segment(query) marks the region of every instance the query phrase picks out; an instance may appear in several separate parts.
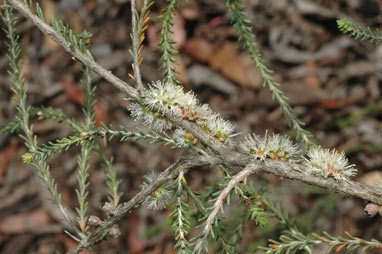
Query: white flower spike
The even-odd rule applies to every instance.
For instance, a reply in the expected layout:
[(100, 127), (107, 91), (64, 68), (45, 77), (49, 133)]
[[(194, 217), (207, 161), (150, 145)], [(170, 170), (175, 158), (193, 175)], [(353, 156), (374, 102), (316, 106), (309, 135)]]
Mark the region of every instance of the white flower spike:
[(269, 137), (269, 143), (270, 157), (273, 159), (278, 159), (286, 161), (296, 161), (295, 157), (296, 158), (300, 152), (298, 147), (297, 144), (293, 144), (293, 142), (287, 136), (283, 136), (279, 134), (273, 134), (273, 135)]
[(305, 165), (313, 171), (319, 173), (326, 178), (333, 177), (337, 180), (344, 180), (353, 176), (357, 173), (357, 169), (356, 169), (354, 164), (349, 164), (348, 160), (345, 156), (344, 152), (338, 153), (334, 148), (331, 152), (329, 149), (323, 149), (320, 147), (316, 147), (318, 148), (313, 148), (306, 153), (309, 158), (305, 158)]
[(295, 161), (298, 154), (299, 154), (299, 150), (297, 145), (292, 143), (292, 141), (287, 137), (276, 134), (268, 135), (267, 131), (264, 136), (264, 137), (254, 134), (247, 136), (245, 141), (240, 145), (246, 153), (254, 155), (258, 159), (263, 160), (267, 158), (275, 159), (279, 159), (285, 161)]
[(148, 106), (151, 110), (155, 106), (159, 107), (159, 110), (164, 113), (169, 113), (175, 116), (181, 117), (182, 109), (186, 109), (196, 105), (197, 101), (194, 95), (190, 92), (185, 94), (181, 86), (175, 86), (169, 83), (170, 82), (162, 83), (161, 81), (157, 81), (157, 82), (150, 85), (150, 88), (147, 93)]
[(220, 115), (216, 114), (212, 116), (207, 120), (207, 127), (210, 132), (217, 138), (222, 142), (224, 142), (228, 139), (233, 136), (236, 136), (233, 133), (234, 128), (232, 124), (228, 121), (224, 120)]
[[(167, 82), (156, 81), (152, 83), (146, 91), (146, 96), (147, 104), (143, 106), (134, 102), (128, 107), (133, 117), (143, 120), (145, 124), (149, 124), (153, 123), (155, 128), (161, 131), (168, 129), (171, 129), (171, 123), (160, 114), (170, 114), (173, 116), (196, 123), (201, 127), (207, 130), (216, 138), (225, 143), (232, 144), (231, 137), (235, 136), (238, 134), (233, 134), (234, 128), (230, 122), (225, 120), (218, 114), (212, 111), (207, 104), (200, 105), (195, 95), (192, 91), (185, 93), (181, 86), (175, 86)], [(155, 107), (159, 112), (154, 114), (151, 110)]]

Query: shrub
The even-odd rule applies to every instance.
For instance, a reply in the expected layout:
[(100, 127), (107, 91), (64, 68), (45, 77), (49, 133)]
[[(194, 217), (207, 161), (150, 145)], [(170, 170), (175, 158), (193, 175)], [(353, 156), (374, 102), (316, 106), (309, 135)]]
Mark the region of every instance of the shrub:
[[(152, 1), (143, 1), (140, 10), (136, 10), (135, 1), (131, 1), (132, 25), (132, 47), (130, 52), (133, 59), (133, 71), (130, 75), (136, 86), (129, 85), (96, 63), (89, 49), (92, 36), (87, 30), (77, 34), (68, 26), (53, 17), (48, 25), (38, 4), (30, 4), (25, 0), (4, 0), (2, 17), (7, 38), (11, 85), (17, 105), (17, 114), (14, 120), (2, 128), (2, 133), (8, 135), (19, 133), (29, 151), (22, 156), (23, 162), (33, 165), (44, 186), (50, 193), (50, 199), (60, 210), (68, 225), (66, 233), (78, 242), (78, 246), (69, 253), (78, 253), (93, 246), (110, 237), (117, 237), (121, 234), (118, 224), (119, 220), (141, 203), (152, 209), (166, 209), (170, 203), (174, 208), (170, 215), (178, 253), (201, 253), (207, 251), (209, 239), (213, 239), (216, 253), (236, 253), (242, 236), (242, 228), (250, 219), (261, 227), (267, 227), (269, 217), (275, 217), (285, 230), (279, 240), (270, 240), (269, 246), (262, 248), (265, 253), (312, 253), (315, 245), (326, 244), (332, 249), (381, 248), (382, 242), (364, 240), (348, 234), (346, 238), (332, 236), (328, 234), (304, 234), (282, 209), (267, 199), (262, 188), (256, 188), (247, 180), (250, 176), (265, 172), (315, 185), (370, 201), (375, 204), (366, 207), (369, 214), (376, 214), (382, 204), (381, 189), (366, 186), (351, 180), (358, 170), (350, 164), (344, 154), (333, 150), (327, 150), (316, 145), (311, 134), (304, 128), (304, 124), (297, 116), (263, 59), (256, 43), (250, 20), (246, 18), (245, 8), (241, 0), (227, 0), (227, 7), (232, 15), (232, 23), (244, 48), (259, 71), (263, 80), (263, 86), (269, 89), (299, 141), (304, 143), (307, 151), (305, 156), (289, 137), (278, 134), (250, 135), (238, 145), (235, 140), (238, 135), (233, 125), (205, 104), (201, 104), (194, 92), (185, 92), (180, 81), (176, 77), (176, 51), (172, 37), (173, 14), (179, 3), (175, 0), (168, 1), (168, 6), (162, 10), (159, 48), (161, 52), (160, 67), (163, 72), (164, 79), (144, 86), (140, 71), (140, 65), (143, 60), (142, 53), (149, 12)], [(60, 45), (78, 61), (82, 63), (82, 84), (85, 94), (83, 102), (84, 123), (68, 118), (59, 108), (29, 106), (27, 102), (28, 95), (22, 70), (21, 52), (16, 27), (15, 9), (32, 21), (37, 28)], [(123, 204), (124, 193), (120, 189), (122, 181), (105, 147), (106, 141), (117, 137), (121, 142), (147, 140), (156, 145), (169, 145), (186, 151), (178, 160), (159, 174), (153, 173), (145, 175), (140, 192)], [(128, 109), (133, 117), (152, 128), (151, 133), (139, 129), (133, 131), (123, 126), (118, 129), (105, 125), (97, 126), (95, 119), (95, 87), (92, 82), (93, 72), (105, 79), (125, 94), (129, 101)], [(78, 158), (78, 178), (76, 218), (71, 218), (68, 207), (63, 204), (62, 197), (47, 160), (58, 153), (68, 150), (74, 145), (81, 146)], [(104, 218), (89, 214), (90, 156), (95, 154), (102, 161), (109, 191), (109, 199), (102, 207)], [(40, 146), (32, 127), (39, 116), (69, 125), (73, 135)], [(216, 167), (223, 177), (204, 189), (202, 196), (188, 185), (185, 175), (188, 171), (201, 166)], [(346, 20), (338, 20), (338, 26), (342, 32), (352, 37), (379, 44), (382, 40), (380, 31), (364, 30)], [(245, 207), (243, 215), (231, 226), (224, 221), (224, 207), (231, 204), (234, 195), (238, 198), (240, 206)], [(197, 230), (195, 220), (201, 225)], [(192, 240), (188, 237), (194, 232)]]

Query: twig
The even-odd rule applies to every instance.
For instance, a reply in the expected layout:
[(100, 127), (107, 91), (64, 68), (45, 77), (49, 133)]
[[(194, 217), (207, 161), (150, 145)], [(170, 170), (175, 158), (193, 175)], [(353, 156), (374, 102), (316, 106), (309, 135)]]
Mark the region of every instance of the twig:
[(184, 254), (189, 253), (189, 251), (188, 247), (189, 243), (187, 239), (186, 238), (187, 233), (188, 235), (190, 215), (187, 211), (187, 206), (184, 205), (182, 199), (183, 187), (184, 175), (185, 171), (181, 170), (177, 178), (177, 205), (176, 210), (173, 211), (176, 213), (171, 213), (170, 217), (177, 214), (176, 218), (175, 218), (177, 223), (175, 228), (173, 224), (174, 232), (176, 235), (175, 239), (177, 240), (177, 246), (179, 243), (179, 249), (178, 253), (180, 254)]
[(261, 167), (263, 171), (277, 175), (281, 177), (302, 181), (306, 183), (323, 187), (334, 192), (340, 192), (344, 194), (354, 196), (363, 199), (368, 200), (379, 205), (382, 205), (382, 189), (362, 184), (351, 180), (347, 180), (339, 181), (332, 178), (326, 178), (319, 175), (315, 175), (308, 171), (306, 167), (302, 165), (298, 164), (287, 163), (276, 160), (270, 160), (265, 161)]
[(208, 237), (211, 231), (213, 222), (217, 215), (217, 214), (222, 207), (226, 198), (233, 188), (246, 177), (252, 174), (259, 172), (258, 166), (254, 164), (249, 164), (245, 168), (234, 176), (232, 178), (225, 188), (221, 191), (214, 204), (213, 208), (208, 217), (205, 223), (205, 225), (201, 234), (202, 235), (196, 244), (193, 252), (198, 254), (202, 252), (204, 244)]
[(138, 28), (136, 22), (137, 24), (136, 13), (135, 0), (131, 0), (131, 4), (132, 24), (132, 33), (133, 53), (133, 62), (134, 60), (133, 68), (136, 85), (138, 92), (139, 90), (139, 95), (142, 99), (144, 96), (144, 89), (143, 85), (139, 66), (138, 53), (138, 39), (139, 41), (138, 34), (138, 29), (140, 29), (140, 27)]

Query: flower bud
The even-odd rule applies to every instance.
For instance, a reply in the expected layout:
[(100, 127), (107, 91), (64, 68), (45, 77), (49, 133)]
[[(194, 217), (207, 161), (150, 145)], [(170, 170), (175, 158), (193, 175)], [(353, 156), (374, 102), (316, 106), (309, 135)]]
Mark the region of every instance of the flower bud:
[(102, 222), (100, 218), (96, 216), (92, 216), (94, 215), (90, 216), (88, 222), (90, 226), (99, 226)]
[(33, 162), (34, 158), (34, 156), (30, 153), (26, 153), (22, 155), (22, 159), (24, 164), (29, 164)]
[(117, 226), (116, 224), (112, 226), (109, 233), (112, 238), (118, 238), (121, 234), (121, 232), (118, 226), (118, 224)]
[(105, 202), (104, 206), (100, 209), (106, 214), (109, 215), (109, 216), (113, 214), (114, 210), (114, 209), (113, 205), (109, 202)]

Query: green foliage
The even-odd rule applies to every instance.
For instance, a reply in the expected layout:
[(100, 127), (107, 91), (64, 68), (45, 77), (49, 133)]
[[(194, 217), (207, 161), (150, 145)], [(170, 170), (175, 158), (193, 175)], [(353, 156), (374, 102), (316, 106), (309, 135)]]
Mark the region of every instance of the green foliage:
[(133, 132), (129, 131), (126, 127), (122, 126), (120, 126), (121, 130), (114, 130), (110, 128), (103, 124), (103, 128), (98, 129), (94, 134), (94, 135), (99, 134), (103, 136), (108, 136), (109, 141), (110, 140), (117, 136), (120, 137), (120, 142), (125, 142), (131, 140), (135, 142), (137, 142), (143, 140), (150, 140), (150, 144), (160, 145), (172, 145), (173, 148), (178, 147), (178, 145), (175, 140), (171, 138), (168, 134), (164, 133), (161, 135), (153, 131), (146, 133), (142, 130), (138, 128), (137, 127), (137, 132)]
[(353, 236), (346, 232), (348, 238), (340, 237), (336, 237), (332, 236), (325, 232), (324, 232), (322, 236), (315, 234), (305, 235), (299, 232), (292, 229), (286, 231), (280, 236), (279, 241), (271, 240), (268, 247), (262, 247), (260, 248), (266, 252), (263, 253), (273, 254), (296, 253), (301, 253), (298, 251), (302, 251), (302, 253), (314, 253), (313, 247), (316, 245), (320, 245), (324, 244), (329, 246), (328, 253), (338, 252), (341, 250), (345, 250), (351, 251), (360, 248), (364, 251), (371, 249), (382, 249), (382, 243), (374, 239), (370, 241), (367, 241)]
[[(29, 152), (31, 156), (26, 162), (31, 160), (35, 162), (46, 160), (57, 153), (69, 150), (73, 145), (81, 145), (85, 142), (96, 140), (100, 141), (99, 138), (105, 139), (106, 137), (110, 140), (116, 137), (120, 137), (120, 142), (126, 142), (131, 140), (135, 142), (143, 140), (150, 140), (150, 144), (163, 145), (172, 145), (173, 148), (178, 147), (178, 145), (169, 135), (165, 133), (161, 135), (153, 131), (146, 133), (138, 128), (137, 127), (138, 132), (133, 132), (129, 131), (125, 126), (121, 126), (121, 130), (115, 130), (104, 125), (103, 127), (92, 130), (88, 132), (85, 130), (77, 135), (62, 138), (53, 142), (49, 142), (34, 150)], [(99, 152), (99, 156), (105, 160), (105, 155), (101, 155)]]
[[(58, 20), (54, 17), (51, 17), (50, 23), (54, 30), (56, 31), (68, 41), (70, 42), (70, 48), (73, 50), (78, 50), (86, 54), (90, 59), (94, 60), (88, 48), (92, 35), (91, 33), (85, 30), (79, 34), (74, 33), (72, 29), (66, 24), (60, 20)], [(45, 23), (46, 23), (42, 10), (38, 3), (34, 4), (32, 1), (28, 2), (27, 0), (20, 0), (21, 3), (22, 1), (26, 7), (27, 5), (30, 10), (34, 10), (38, 18)]]
[(279, 254), (290, 253), (299, 253), (300, 251), (303, 253), (313, 253), (312, 245), (314, 241), (310, 239), (306, 236), (299, 232), (294, 230), (289, 230), (291, 231), (287, 231), (280, 237), (280, 241), (270, 240), (270, 244), (269, 247), (261, 247), (261, 249), (270, 254), (275, 253)]
[[(121, 126), (121, 130), (115, 130), (108, 127), (105, 124), (102, 128), (98, 128), (88, 132), (84, 131), (76, 135), (65, 137), (54, 142), (49, 142), (28, 153), (32, 155), (33, 161), (41, 161), (46, 160), (50, 157), (57, 153), (69, 150), (73, 145), (80, 145), (88, 141), (96, 140), (99, 138), (108, 138), (110, 140), (118, 136), (121, 142), (126, 142), (130, 140), (137, 142), (143, 140), (150, 140), (150, 144), (163, 145), (172, 145), (173, 148), (178, 147), (178, 145), (170, 136), (165, 133), (161, 135), (153, 131), (146, 133), (138, 128), (138, 132), (133, 132), (129, 131), (125, 126)], [(104, 155), (99, 154), (101, 158), (105, 158)]]
[(215, 253), (224, 253), (231, 254), (238, 253), (240, 246), (240, 242), (243, 236), (243, 229), (247, 220), (248, 216), (247, 215), (249, 210), (241, 209), (227, 218), (217, 217), (216, 218), (213, 229), (211, 233), (212, 238), (216, 241)]
[(22, 159), (24, 164), (28, 164), (32, 163), (33, 159), (34, 161), (34, 156), (30, 153), (26, 153), (22, 155)]
[[(53, 17), (51, 17), (51, 23), (54, 30), (55, 30), (71, 43), (70, 47), (75, 50), (75, 49), (79, 50), (84, 53), (91, 59), (93, 59), (93, 57), (90, 52), (88, 48), (89, 48), (89, 44), (92, 37), (91, 33), (85, 30), (81, 33), (79, 34), (75, 34), (70, 27), (66, 24), (65, 24), (60, 20), (58, 20)], [(38, 4), (36, 4), (36, 11), (38, 8)]]
[(382, 113), (382, 103), (374, 103), (364, 107), (361, 111), (357, 113), (351, 114), (343, 118), (341, 118), (335, 121), (336, 125), (340, 126), (350, 126), (354, 125), (359, 122), (366, 117), (372, 115), (380, 113)]
[(93, 146), (92, 142), (84, 142), (81, 149), (81, 153), (78, 159), (78, 166), (79, 168), (78, 173), (78, 177), (77, 175), (79, 185), (79, 189), (76, 189), (77, 198), (80, 206), (75, 208), (78, 215), (77, 217), (77, 221), (82, 232), (87, 232), (88, 228), (87, 224), (89, 216), (87, 215), (88, 207), (88, 203), (86, 200), (89, 194), (88, 187), (90, 183), (88, 181), (89, 177), (89, 173), (90, 163), (89, 165), (90, 153)]
[(83, 142), (91, 139), (93, 137), (89, 135), (82, 134), (84, 135), (78, 135), (73, 136), (65, 137), (54, 142), (48, 142), (48, 144), (44, 144), (40, 147), (39, 147), (35, 150), (29, 152), (33, 155), (34, 161), (42, 161), (46, 160), (50, 157), (59, 152), (66, 151), (72, 146), (75, 145), (79, 145)]
[(251, 216), (251, 220), (254, 220), (258, 226), (263, 227), (267, 226), (269, 222), (268, 221), (268, 216), (266, 212), (265, 212), (263, 208), (253, 206), (250, 208)]
[[(88, 211), (88, 205), (87, 198), (89, 194), (88, 187), (90, 185), (89, 180), (89, 172), (90, 166), (89, 161), (91, 152), (95, 147), (94, 142), (90, 141), (84, 141), (80, 142), (81, 146), (81, 153), (78, 159), (78, 174), (77, 178), (79, 187), (76, 191), (79, 207), (76, 207), (77, 217), (77, 222), (83, 234), (88, 230), (88, 221), (89, 217), (87, 213)], [(82, 70), (83, 75), (83, 79), (81, 81), (82, 86), (84, 87), (85, 95), (83, 99), (84, 105), (83, 111), (85, 119), (85, 126), (89, 131), (93, 131), (95, 128), (95, 111), (94, 107), (96, 102), (95, 97), (95, 91), (96, 87), (92, 85), (91, 75), (89, 67), (85, 66)], [(89, 34), (85, 33), (85, 38), (90, 41), (91, 37)], [(87, 136), (86, 134), (81, 136)]]
[[(22, 136), (29, 151), (21, 157), (24, 163), (31, 163), (37, 170), (37, 174), (41, 179), (44, 185), (49, 191), (51, 195), (50, 199), (59, 207), (67, 221), (73, 230), (81, 238), (86, 236), (79, 232), (85, 233), (88, 228), (87, 224), (88, 216), (87, 217), (88, 204), (86, 200), (89, 194), (87, 188), (89, 184), (88, 180), (89, 176), (89, 156), (93, 146), (93, 142), (88, 140), (89, 136), (75, 121), (68, 119), (62, 111), (51, 108), (37, 107), (27, 106), (26, 102), (27, 98), (27, 90), (24, 85), (24, 77), (21, 75), (22, 63), (20, 59), (20, 48), (18, 42), (18, 36), (15, 35), (16, 19), (13, 17), (10, 9), (5, 9), (5, 13), (2, 16), (4, 22), (8, 28), (6, 31), (9, 39), (8, 47), (9, 51), (8, 57), (10, 61), (10, 72), (12, 79), (12, 90), (16, 95), (18, 114), (12, 122), (2, 128), (2, 133), (11, 134), (15, 132), (23, 132)], [(55, 153), (69, 149), (73, 144), (82, 145), (81, 154), (78, 160), (79, 168), (78, 179), (80, 188), (76, 190), (79, 205), (76, 209), (78, 215), (77, 220), (79, 225), (80, 231), (76, 227), (67, 214), (62, 204), (61, 195), (58, 190), (56, 182), (51, 175), (50, 168), (46, 160)], [(42, 120), (42, 118), (52, 119), (58, 122), (67, 122), (73, 130), (80, 134), (59, 140), (55, 143), (51, 141), (48, 145), (38, 146), (36, 135), (32, 134), (31, 122), (38, 120)], [(95, 112), (93, 107), (95, 103), (94, 97), (95, 93), (95, 88), (91, 86), (90, 69), (86, 66), (83, 70), (84, 76), (82, 83), (85, 89), (84, 103), (85, 125), (86, 131), (94, 130), (95, 126), (94, 119)], [(78, 35), (74, 35), (71, 29), (60, 21), (52, 18), (52, 24), (56, 30), (60, 32), (65, 38), (71, 41), (73, 47), (91, 56), (88, 47), (92, 35), (86, 31)], [(38, 4), (35, 4), (35, 10), (39, 18), (44, 20), (42, 11)], [(73, 238), (78, 240), (78, 238), (70, 234)], [(30, 6), (32, 9), (32, 2)]]
[(251, 25), (251, 20), (247, 19), (244, 5), (241, 0), (227, 0), (227, 7), (231, 10), (232, 14), (231, 20), (235, 29), (238, 34), (238, 40), (243, 42), (243, 46), (248, 52), (254, 64), (255, 64), (259, 71), (263, 80), (263, 87), (268, 87), (268, 88), (272, 94), (272, 98), (277, 101), (282, 112), (288, 121), (288, 123), (297, 133), (297, 138), (305, 143), (307, 147), (314, 146), (313, 137), (311, 133), (303, 128), (304, 124), (296, 115), (296, 114), (292, 108), (288, 103), (288, 98), (280, 89), (280, 83), (275, 80), (272, 76), (273, 71), (266, 66), (257, 45)]
[[(33, 106), (29, 106), (29, 117), (28, 122), (32, 123), (37, 120), (42, 120), (46, 119), (55, 121), (56, 122), (61, 123), (65, 122), (69, 124), (70, 127), (74, 130), (79, 130), (78, 124), (72, 119), (68, 119), (61, 109), (55, 109), (51, 107), (37, 106), (39, 107)], [(7, 136), (16, 133), (20, 132), (22, 129), (22, 123), (16, 119), (1, 127), (0, 134)]]
[(174, 33), (172, 29), (174, 25), (174, 21), (172, 16), (175, 15), (175, 7), (179, 4), (180, 0), (165, 0), (168, 4), (164, 9), (163, 7), (162, 14), (157, 18), (160, 18), (162, 27), (160, 32), (161, 38), (159, 44), (159, 48), (162, 53), (160, 60), (160, 67), (163, 71), (163, 75), (166, 81), (167, 81), (174, 85), (181, 85), (180, 81), (176, 77), (177, 72), (175, 66), (177, 63), (175, 57), (178, 53), (174, 46), (176, 41), (172, 39), (172, 34)]
[(191, 227), (191, 214), (190, 207), (184, 199), (189, 200), (189, 193), (185, 190), (186, 182), (182, 171), (174, 182), (174, 187), (177, 191), (174, 198), (176, 203), (176, 207), (170, 214), (172, 221), (172, 227), (175, 235), (176, 243), (173, 248), (178, 248), (178, 254), (189, 254), (193, 251), (190, 250), (191, 244), (186, 237), (188, 234)]
[[(21, 72), (22, 70), (22, 61), (20, 57), (21, 50), (19, 43), (19, 37), (16, 33), (17, 18), (12, 14), (12, 9), (6, 8), (1, 16), (6, 28), (4, 30), (7, 36), (8, 40), (6, 44), (8, 48), (8, 52), (7, 56), (9, 60), (9, 66), (10, 68), (9, 73), (11, 77), (11, 82), (12, 86), (11, 89), (15, 94), (15, 98), (18, 106), (17, 107), (18, 114), (15, 118), (14, 126), (7, 130), (10, 130), (20, 129), (23, 134), (20, 134), (31, 154), (38, 151), (37, 138), (32, 132), (30, 124), (30, 114), (31, 108), (27, 104), (27, 90), (25, 87), (25, 79)], [(37, 173), (43, 183), (45, 188), (47, 188), (51, 195), (51, 200), (56, 204), (61, 204), (61, 196), (58, 191), (57, 185), (51, 175), (49, 165), (44, 161), (40, 161), (32, 164), (37, 170)], [(23, 157), (23, 162), (31, 162), (32, 157), (28, 154)]]
[(382, 33), (377, 29), (373, 32), (369, 26), (365, 29), (360, 26), (358, 26), (346, 19), (340, 19), (342, 20), (337, 20), (337, 24), (340, 31), (345, 34), (352, 38), (361, 40), (362, 41), (366, 41), (370, 43), (374, 43), (374, 41), (376, 45), (378, 45), (382, 43)]
[[(136, 41), (137, 43), (138, 44), (134, 45), (133, 50), (128, 50), (133, 59), (136, 55), (137, 57), (137, 62), (139, 66), (143, 59), (142, 57), (143, 43), (145, 36), (145, 31), (147, 30), (150, 11), (150, 7), (154, 4), (154, 1), (148, 0), (144, 0), (143, 3), (143, 7), (139, 15), (135, 9), (134, 16), (135, 20), (132, 20), (136, 23), (135, 27), (130, 35), (133, 40), (133, 45)], [(139, 67), (135, 68), (134, 67), (134, 71), (139, 70)], [(133, 0), (132, 3), (136, 3)]]
[(120, 207), (120, 200), (123, 194), (119, 189), (120, 186), (123, 180), (118, 177), (118, 169), (114, 166), (113, 165), (113, 157), (108, 155), (106, 148), (107, 147), (103, 147), (101, 142), (99, 141), (96, 149), (98, 156), (102, 161), (102, 164), (101, 164), (104, 169), (105, 174), (107, 178), (107, 182), (106, 183), (109, 188), (109, 201), (113, 206), (114, 210), (118, 210)]

